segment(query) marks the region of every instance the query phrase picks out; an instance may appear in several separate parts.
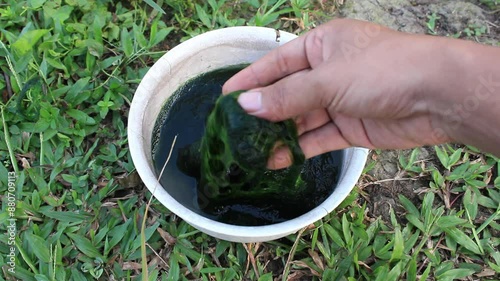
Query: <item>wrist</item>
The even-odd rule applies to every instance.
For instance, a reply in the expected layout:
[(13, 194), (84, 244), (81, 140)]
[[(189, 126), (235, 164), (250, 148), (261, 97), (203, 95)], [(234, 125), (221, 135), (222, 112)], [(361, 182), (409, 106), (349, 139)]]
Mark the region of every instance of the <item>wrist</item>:
[(498, 120), (500, 120), (500, 69), (500, 49), (482, 45), (468, 41), (453, 39), (442, 39), (439, 64), (440, 73), (428, 93), (429, 110), (436, 133), (434, 137), (442, 137), (445, 142), (449, 141), (473, 145), (488, 151), (497, 153), (496, 148), (500, 139), (500, 133), (498, 133)]
[(458, 102), (454, 100), (459, 98), (457, 95), (457, 77), (461, 76), (464, 62), (457, 59), (456, 50), (453, 49), (453, 43), (459, 40), (451, 40), (447, 38), (425, 35), (411, 35), (411, 53), (416, 54), (410, 74), (415, 78), (414, 90), (413, 93), (414, 109), (417, 114), (422, 114), (428, 116), (433, 130), (426, 143), (430, 145), (434, 144), (457, 141), (454, 136), (450, 131), (450, 123), (456, 126), (455, 120), (450, 120), (451, 115), (449, 111), (453, 111), (453, 105)]

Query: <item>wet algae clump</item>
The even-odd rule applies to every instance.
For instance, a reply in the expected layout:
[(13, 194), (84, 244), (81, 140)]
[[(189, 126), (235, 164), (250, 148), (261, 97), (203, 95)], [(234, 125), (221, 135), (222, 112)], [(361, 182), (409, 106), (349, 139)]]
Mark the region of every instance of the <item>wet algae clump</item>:
[[(240, 69), (242, 67), (219, 70), (202, 75), (188, 82), (176, 92), (167, 103), (156, 125), (159, 138), (153, 141), (153, 156), (157, 173), (161, 171), (173, 137), (179, 135), (171, 162), (166, 166), (161, 183), (174, 198), (187, 207), (203, 216), (223, 222), (240, 225), (261, 225), (280, 222), (300, 216), (323, 202), (333, 191), (336, 185), (341, 161), (341, 152), (328, 153), (306, 160), (298, 144), (295, 123), (291, 120), (274, 123), (246, 114), (236, 101), (240, 91), (224, 96), (220, 95), (222, 84)], [(294, 163), (290, 168), (275, 171), (266, 169), (267, 159), (277, 145), (287, 146), (291, 151)]]
[[(262, 196), (298, 195), (295, 190), (296, 182), (300, 174), (300, 165), (304, 163), (305, 158), (300, 148), (295, 123), (290, 120), (275, 123), (247, 114), (237, 102), (237, 98), (242, 91), (238, 91), (218, 98), (214, 109), (209, 116), (199, 150), (191, 150), (190, 155), (201, 154), (201, 179), (200, 192), (204, 192), (206, 196), (214, 201), (240, 200), (242, 198), (249, 198), (258, 199)], [(295, 165), (288, 170), (284, 178), (290, 186), (283, 187), (283, 183), (265, 174), (267, 161), (277, 143), (290, 147)]]

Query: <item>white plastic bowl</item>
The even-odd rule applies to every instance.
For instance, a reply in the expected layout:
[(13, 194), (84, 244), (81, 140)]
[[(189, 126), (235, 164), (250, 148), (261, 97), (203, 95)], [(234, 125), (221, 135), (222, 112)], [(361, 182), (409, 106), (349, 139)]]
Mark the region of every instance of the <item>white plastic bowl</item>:
[(144, 77), (135, 93), (129, 114), (128, 123), (128, 138), (131, 155), (136, 168), (141, 178), (147, 187), (162, 204), (194, 227), (208, 234), (218, 238), (236, 242), (256, 242), (274, 240), (295, 232), (327, 215), (345, 199), (358, 181), (366, 162), (368, 150), (363, 148), (351, 148), (343, 150), (343, 161), (337, 186), (333, 193), (321, 204), (312, 210), (296, 218), (280, 223), (263, 226), (239, 226), (218, 222), (204, 217), (190, 210), (177, 201), (158, 183), (152, 159), (151, 148), (153, 128), (158, 115), (167, 99), (183, 84), (188, 80), (209, 71), (243, 63), (250, 63), (258, 59), (271, 50), (295, 38), (295, 35), (281, 31), (279, 41), (277, 39), (277, 31), (273, 29), (260, 27), (232, 27), (208, 32), (186, 41), (175, 47), (158, 60)]

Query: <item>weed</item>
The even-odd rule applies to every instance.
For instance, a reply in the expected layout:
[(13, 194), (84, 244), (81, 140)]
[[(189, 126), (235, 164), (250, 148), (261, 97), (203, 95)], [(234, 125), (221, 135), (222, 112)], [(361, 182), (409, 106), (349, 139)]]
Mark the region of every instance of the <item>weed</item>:
[(437, 25), (437, 20), (441, 19), (440, 18), (435, 12), (430, 15), (427, 16), (428, 20), (427, 24), (428, 32), (433, 35), (436, 35), (437, 33), (436, 29)]
[(497, 9), (500, 5), (500, 1), (496, 0), (480, 0), (480, 3), (484, 4), (492, 10), (493, 10)]

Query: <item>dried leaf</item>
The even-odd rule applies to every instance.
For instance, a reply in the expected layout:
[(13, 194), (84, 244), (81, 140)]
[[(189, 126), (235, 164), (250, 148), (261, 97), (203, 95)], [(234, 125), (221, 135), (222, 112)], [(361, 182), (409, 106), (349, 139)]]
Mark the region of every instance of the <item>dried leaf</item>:
[(315, 264), (322, 270), (324, 270), (325, 266), (324, 268), (323, 260), (322, 260), (317, 252), (312, 250), (313, 249), (309, 249), (308, 252), (309, 254), (312, 258)]
[(130, 174), (121, 176), (117, 178), (118, 182), (122, 187), (129, 188), (133, 188), (139, 186), (142, 182), (137, 172), (135, 171), (131, 173)]
[(176, 238), (174, 238), (171, 234), (159, 227), (158, 226), (157, 230), (160, 235), (164, 240), (167, 244), (172, 245), (176, 243)]
[(136, 262), (124, 262), (122, 265), (122, 269), (125, 270), (137, 270), (141, 269), (141, 264)]
[(488, 268), (484, 268), (480, 273), (475, 274), (475, 276), (480, 277), (484, 277), (495, 276), (496, 274), (496, 272), (492, 269)]
[(312, 268), (306, 263), (302, 261), (293, 261), (291, 264), (295, 265), (299, 267), (306, 268), (308, 268), (314, 276), (316, 276), (321, 277), (322, 275), (314, 269)]

